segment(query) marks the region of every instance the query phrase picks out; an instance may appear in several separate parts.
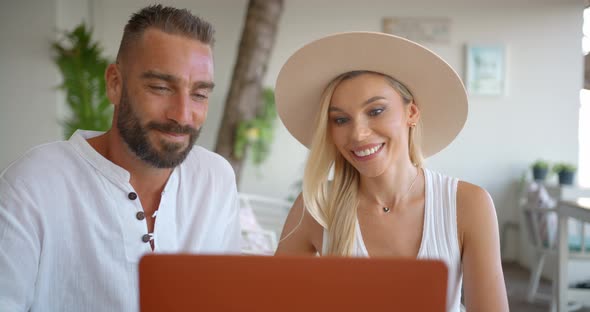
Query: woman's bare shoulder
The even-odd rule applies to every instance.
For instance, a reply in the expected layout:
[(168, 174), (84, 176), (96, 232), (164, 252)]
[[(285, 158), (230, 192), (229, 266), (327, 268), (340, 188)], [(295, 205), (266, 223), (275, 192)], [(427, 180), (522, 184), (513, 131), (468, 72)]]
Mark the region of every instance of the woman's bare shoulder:
[(488, 311), (508, 311), (508, 306), (501, 265), (498, 226), (497, 216), (492, 198), (484, 188), (470, 183), (461, 181), (458, 186), (457, 193), (457, 217), (461, 246), (461, 259), (463, 266), (463, 288), (467, 310)]
[(283, 228), (278, 248), (276, 254), (314, 254), (321, 251), (323, 234), (323, 228), (311, 215), (305, 208), (304, 201), (301, 193), (295, 201), (288, 215)]
[(463, 210), (473, 206), (480, 206), (484, 205), (493, 204), (490, 194), (483, 188), (477, 185), (464, 181), (459, 181), (457, 188), (457, 209)]
[(456, 199), (457, 219), (458, 232), (461, 250), (466, 236), (478, 231), (478, 227), (482, 226), (483, 224), (496, 223), (496, 213), (493, 201), (489, 193), (483, 188), (477, 185), (463, 181), (459, 181), (458, 183)]

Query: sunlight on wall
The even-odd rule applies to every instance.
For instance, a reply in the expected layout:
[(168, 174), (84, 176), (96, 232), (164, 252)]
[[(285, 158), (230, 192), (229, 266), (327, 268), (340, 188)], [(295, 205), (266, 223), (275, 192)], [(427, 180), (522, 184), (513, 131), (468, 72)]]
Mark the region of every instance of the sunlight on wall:
[(590, 9), (585, 9), (584, 12), (583, 32), (582, 47), (582, 48), (584, 55), (588, 54), (590, 51)]
[(581, 103), (580, 110), (579, 133), (579, 158), (578, 183), (583, 187), (590, 187), (590, 121), (590, 97), (590, 90), (582, 89), (580, 93), (580, 99)]
[[(580, 93), (580, 98), (579, 127), (579, 154), (578, 183), (583, 187), (590, 187), (590, 90), (582, 89)], [(584, 55), (588, 54), (590, 51), (590, 9), (584, 9), (584, 15), (582, 48)]]
[[(579, 134), (578, 139), (579, 153), (578, 183), (583, 187), (590, 187), (590, 90), (582, 89), (580, 92), (580, 119), (578, 132)], [(582, 37), (582, 51), (586, 56), (590, 51), (590, 9), (584, 9), (584, 25), (583, 27), (584, 37)]]

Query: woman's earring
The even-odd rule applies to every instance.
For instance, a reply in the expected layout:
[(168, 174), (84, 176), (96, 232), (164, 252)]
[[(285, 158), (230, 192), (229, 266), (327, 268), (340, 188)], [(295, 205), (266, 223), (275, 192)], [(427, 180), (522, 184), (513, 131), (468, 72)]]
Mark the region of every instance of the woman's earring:
[(416, 127), (417, 124), (414, 122), (410, 124), (411, 129), (412, 128)]

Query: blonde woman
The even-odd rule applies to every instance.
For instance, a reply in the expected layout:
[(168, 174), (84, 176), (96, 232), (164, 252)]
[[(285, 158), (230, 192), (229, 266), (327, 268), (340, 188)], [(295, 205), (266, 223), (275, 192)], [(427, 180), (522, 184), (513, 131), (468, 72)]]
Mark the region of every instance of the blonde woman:
[(406, 257), (424, 259), (440, 259), (447, 264), (449, 271), (447, 311), (460, 311), (462, 287), (467, 311), (509, 311), (500, 259), (497, 222), (494, 205), (488, 193), (481, 187), (423, 168), (423, 159), (440, 151), (453, 141), (463, 127), (467, 117), (467, 97), (461, 80), (451, 67), (434, 53), (419, 45), (401, 38), (379, 33), (353, 32), (333, 35), (311, 42), (292, 55), (281, 70), (276, 85), (276, 99), (279, 115), (291, 134), (310, 149), (303, 182), (303, 191), (294, 204), (286, 221), (276, 255), (295, 254), (371, 257)]

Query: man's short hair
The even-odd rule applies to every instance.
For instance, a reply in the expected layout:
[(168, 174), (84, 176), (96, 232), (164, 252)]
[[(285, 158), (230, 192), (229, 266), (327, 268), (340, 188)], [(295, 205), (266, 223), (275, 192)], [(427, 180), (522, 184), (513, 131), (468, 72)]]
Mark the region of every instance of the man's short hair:
[(175, 34), (180, 35), (197, 40), (205, 44), (212, 46), (214, 42), (214, 29), (212, 25), (206, 21), (194, 15), (189, 11), (185, 9), (179, 9), (171, 7), (164, 7), (159, 4), (149, 6), (144, 8), (132, 15), (125, 27), (117, 57), (118, 61), (127, 55), (131, 49), (132, 45), (138, 41), (146, 30), (150, 28), (154, 28), (169, 34)]

